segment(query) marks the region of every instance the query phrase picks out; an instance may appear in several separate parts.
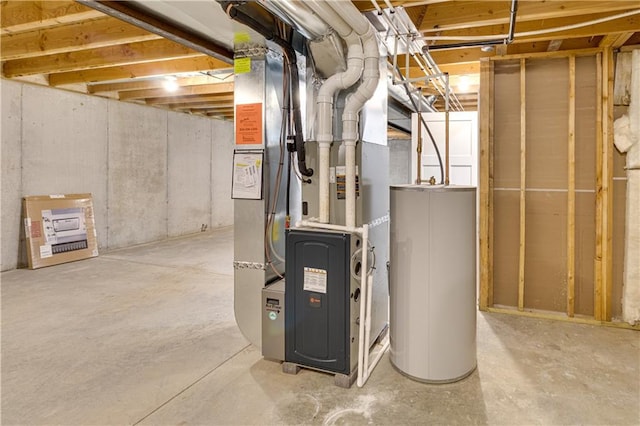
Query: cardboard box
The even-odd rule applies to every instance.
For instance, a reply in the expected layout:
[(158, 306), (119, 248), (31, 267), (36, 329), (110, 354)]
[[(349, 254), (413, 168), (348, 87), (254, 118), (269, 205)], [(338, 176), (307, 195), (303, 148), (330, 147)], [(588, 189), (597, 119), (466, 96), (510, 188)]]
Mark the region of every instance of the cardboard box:
[(91, 194), (70, 194), (64, 195), (29, 196), (23, 198), (23, 210), (28, 262), (29, 269), (34, 269), (89, 258), (98, 256), (97, 242), (92, 199)]

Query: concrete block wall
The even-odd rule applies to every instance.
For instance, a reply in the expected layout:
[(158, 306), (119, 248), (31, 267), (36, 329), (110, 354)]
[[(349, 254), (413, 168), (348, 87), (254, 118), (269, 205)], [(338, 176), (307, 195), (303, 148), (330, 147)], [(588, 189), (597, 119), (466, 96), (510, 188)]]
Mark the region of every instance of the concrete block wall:
[(118, 248), (198, 232), (205, 226), (209, 229), (233, 224), (233, 203), (230, 197), (233, 147), (233, 123), (209, 119), (1, 79), (0, 91), (2, 100), (1, 119), (1, 270), (14, 269), (20, 262), (21, 197), (28, 195), (89, 192), (93, 194), (99, 247), (103, 249)]

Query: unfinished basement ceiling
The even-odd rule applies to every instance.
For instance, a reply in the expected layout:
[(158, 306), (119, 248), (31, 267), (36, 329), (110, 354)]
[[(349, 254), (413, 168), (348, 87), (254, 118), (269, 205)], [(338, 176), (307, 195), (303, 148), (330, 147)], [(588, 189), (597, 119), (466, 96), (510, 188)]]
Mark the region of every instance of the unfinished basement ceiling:
[[(183, 1), (82, 1), (95, 7), (116, 10), (116, 15), (145, 28), (135, 26), (74, 1), (9, 1), (1, 2), (1, 56), (3, 77), (185, 112), (226, 119), (233, 118), (232, 40), (237, 25), (228, 20), (215, 0)], [(592, 1), (522, 0), (518, 2), (515, 38), (512, 44), (483, 49), (479, 46), (429, 51), (442, 71), (450, 73), (452, 88), (465, 110), (477, 109), (479, 60), (486, 57), (593, 48), (607, 46), (614, 48), (640, 44), (640, 5), (637, 0)], [(491, 1), (417, 0), (388, 2), (395, 7), (403, 6), (427, 45), (454, 44), (470, 37), (475, 41), (508, 34), (511, 0)], [(377, 13), (372, 1), (354, 1), (360, 11)], [(417, 64), (411, 61), (408, 78), (422, 76)], [(169, 79), (177, 87), (172, 93), (165, 88)], [(386, 9), (387, 2), (380, 0), (375, 4)]]

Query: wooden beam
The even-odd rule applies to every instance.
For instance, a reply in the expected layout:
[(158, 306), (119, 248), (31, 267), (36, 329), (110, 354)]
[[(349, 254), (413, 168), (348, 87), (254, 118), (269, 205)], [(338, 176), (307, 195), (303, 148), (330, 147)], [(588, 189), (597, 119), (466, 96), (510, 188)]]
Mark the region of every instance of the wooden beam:
[(188, 72), (194, 72), (224, 69), (230, 67), (226, 63), (216, 59), (202, 55), (202, 56), (183, 59), (178, 59), (122, 66), (52, 74), (48, 77), (50, 86), (58, 86), (79, 83), (86, 83), (124, 79), (142, 77), (147, 77), (170, 74), (176, 74)]
[(223, 102), (216, 104), (210, 102), (208, 103), (196, 104), (192, 104), (176, 105), (171, 107), (171, 109), (182, 110), (204, 110), (223, 109), (227, 109), (235, 107), (232, 99), (231, 101)]
[[(510, 10), (508, 1), (454, 1), (431, 5), (420, 29), (422, 31), (439, 31), (453, 29), (462, 29), (482, 26), (508, 23)], [(535, 21), (573, 16), (612, 12), (637, 9), (638, 5), (636, 0), (588, 1), (558, 1), (533, 0), (519, 2), (517, 14), (517, 25), (529, 21)]]
[(3, 66), (3, 75), (8, 78), (38, 74), (67, 72), (99, 68), (134, 64), (164, 60), (202, 56), (199, 52), (165, 39), (141, 42), (66, 53), (6, 61)]
[(613, 90), (614, 68), (613, 50), (607, 47), (603, 52), (603, 151), (603, 202), (604, 206), (603, 229), (603, 283), (602, 296), (603, 302), (602, 313), (604, 321), (611, 321), (611, 306), (613, 274), (613, 263), (612, 258), (613, 246), (612, 242), (613, 228), (613, 147)]
[[(173, 96), (182, 96), (206, 94), (210, 94), (233, 93), (234, 87), (234, 83), (220, 83), (216, 84), (212, 84), (192, 86), (181, 87), (169, 95)], [(169, 93), (164, 89), (151, 89), (147, 90), (137, 90), (121, 92), (119, 95), (119, 100), (147, 99), (161, 97), (166, 97)]]
[(189, 112), (196, 113), (203, 113), (207, 114), (211, 113), (224, 114), (233, 114), (234, 112), (234, 108), (233, 106), (231, 107), (223, 107), (219, 108), (215, 107), (204, 109), (193, 109), (189, 110)]
[(45, 29), (14, 34), (3, 34), (0, 40), (2, 60), (8, 60), (46, 55), (90, 49), (95, 49), (116, 44), (120, 44), (160, 39), (159, 36), (144, 30), (125, 23), (114, 18), (107, 17), (103, 18)]
[[(609, 17), (622, 12), (605, 13), (585, 15), (566, 16), (561, 18), (537, 20), (522, 23), (519, 19), (519, 10), (515, 36), (513, 43), (528, 43), (555, 40), (562, 40), (570, 38), (583, 38), (617, 33), (638, 31), (640, 27), (640, 15), (633, 15), (609, 21), (568, 30), (547, 32), (561, 27), (570, 26)], [(485, 38), (492, 36), (507, 35), (509, 30), (509, 23), (506, 21), (501, 24), (450, 30), (439, 29), (436, 34), (426, 33), (425, 38), (434, 35), (452, 37), (459, 36)], [(436, 41), (436, 44), (450, 43), (455, 41)], [(524, 34), (543, 31), (545, 32), (540, 34)]]
[(216, 94), (214, 95), (206, 95), (184, 96), (169, 96), (162, 98), (154, 98), (146, 99), (145, 102), (148, 105), (175, 105), (189, 103), (217, 102), (228, 100), (234, 100), (234, 94)]
[[(478, 75), (480, 71), (480, 61), (475, 61), (473, 62), (460, 63), (438, 64), (440, 69), (443, 73), (447, 73), (451, 76), (462, 75)], [(409, 78), (415, 78), (424, 76), (424, 74), (420, 68), (412, 66), (409, 71)]]
[(518, 295), (518, 310), (523, 312), (524, 308), (525, 272), (525, 242), (526, 234), (525, 230), (526, 216), (526, 124), (526, 60), (521, 58), (520, 63), (520, 193), (519, 216), (519, 262)]
[(597, 127), (600, 131), (597, 136), (596, 169), (596, 259), (595, 267), (596, 279), (594, 293), (594, 310), (596, 319), (604, 321), (611, 321), (612, 262), (613, 204), (612, 194), (613, 170), (613, 54), (612, 48), (606, 48), (598, 58), (597, 74), (598, 78), (598, 90)]
[(489, 60), (499, 60), (534, 59), (542, 58), (543, 59), (562, 58), (574, 55), (577, 57), (584, 56), (591, 56), (601, 52), (602, 48), (587, 48), (589, 49), (570, 50), (566, 50), (555, 52), (539, 52), (516, 54), (511, 54), (504, 57), (490, 57)]
[[(133, 90), (142, 90), (160, 88), (164, 87), (165, 79), (161, 77), (149, 80), (139, 80), (114, 83), (107, 83), (91, 84), (87, 85), (87, 92), (92, 94), (99, 93), (124, 91)], [(201, 76), (187, 77), (178, 77), (176, 83), (180, 86), (187, 86), (205, 84), (214, 84), (222, 81), (206, 74)], [(224, 82), (233, 82), (233, 75), (230, 75), (228, 78), (224, 79)]]
[(597, 98), (596, 105), (596, 205), (595, 250), (594, 273), (595, 280), (594, 285), (594, 318), (597, 320), (603, 320), (603, 290), (603, 226), (604, 214), (603, 191), (603, 175), (604, 165), (603, 154), (604, 150), (603, 119), (603, 62), (602, 53), (598, 53), (596, 57), (597, 61), (596, 76), (596, 94)]
[[(623, 32), (621, 33), (615, 33), (606, 35), (600, 42), (599, 46), (604, 48), (609, 47), (615, 49), (622, 47), (634, 34), (634, 32)], [(640, 24), (639, 24), (637, 29), (640, 29)]]
[(576, 196), (576, 159), (575, 144), (576, 106), (575, 102), (576, 92), (575, 88), (576, 66), (575, 56), (569, 56), (569, 98), (568, 137), (568, 182), (567, 205), (567, 315), (572, 318), (575, 314), (575, 278), (576, 266), (575, 262), (576, 250), (575, 244)]
[(480, 227), (479, 238), (480, 260), (480, 291), (479, 306), (480, 310), (486, 310), (493, 305), (493, 249), (492, 245), (493, 237), (492, 221), (493, 173), (492, 166), (493, 148), (493, 111), (494, 89), (493, 79), (494, 73), (494, 63), (484, 59), (480, 64), (480, 94), (479, 105), (480, 143), (479, 210), (479, 221)]
[(4, 1), (0, 2), (0, 34), (7, 34), (21, 32), (62, 24), (67, 24), (79, 21), (98, 18), (105, 15), (99, 12), (72, 1), (63, 1), (41, 0), (39, 1)]
[(483, 52), (480, 48), (476, 47), (446, 50), (432, 51), (431, 55), (437, 64), (450, 65), (462, 62), (463, 63), (478, 61), (482, 58), (491, 58), (495, 60), (510, 59), (531, 58), (538, 57), (542, 58), (565, 57), (571, 54), (581, 55), (585, 56), (592, 55), (600, 50), (595, 39), (569, 39), (563, 44), (565, 50), (554, 52), (546, 52), (547, 43), (519, 44), (513, 44), (508, 46), (508, 54), (505, 56), (496, 56), (496, 52)]

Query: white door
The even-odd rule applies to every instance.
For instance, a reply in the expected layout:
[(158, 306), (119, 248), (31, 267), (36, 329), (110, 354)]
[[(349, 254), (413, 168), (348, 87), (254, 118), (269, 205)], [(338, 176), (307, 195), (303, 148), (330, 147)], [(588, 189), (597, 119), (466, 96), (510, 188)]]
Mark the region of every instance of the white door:
[[(477, 186), (478, 172), (478, 139), (477, 112), (450, 112), (449, 117), (450, 165), (449, 169), (450, 175), (450, 184), (457, 185), (466, 185)], [(440, 169), (436, 153), (430, 138), (425, 129), (422, 125), (422, 180), (429, 180), (430, 176), (435, 176), (436, 182), (440, 183)], [(439, 112), (437, 113), (423, 113), (424, 118), (436, 142), (442, 158), (443, 168), (446, 164), (445, 155), (445, 113)], [(415, 182), (417, 174), (417, 142), (418, 114), (413, 113), (412, 118), (412, 182)]]

